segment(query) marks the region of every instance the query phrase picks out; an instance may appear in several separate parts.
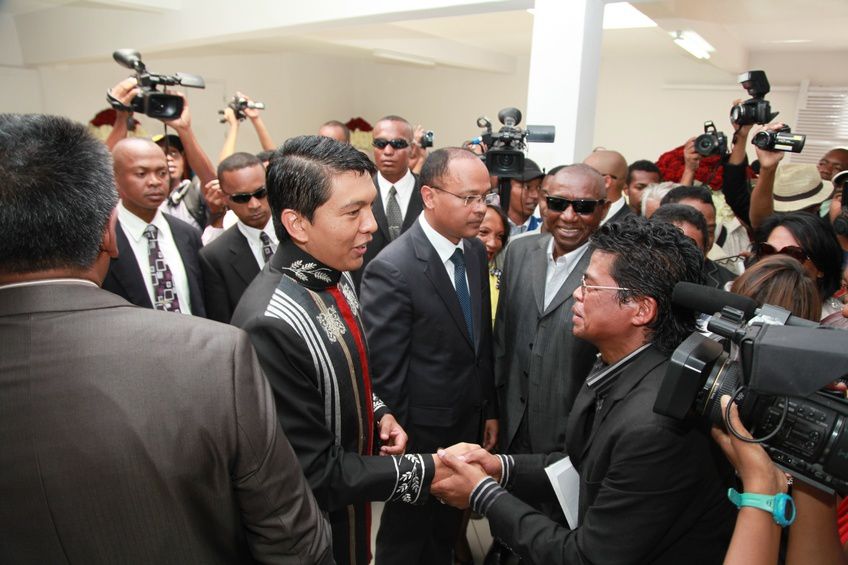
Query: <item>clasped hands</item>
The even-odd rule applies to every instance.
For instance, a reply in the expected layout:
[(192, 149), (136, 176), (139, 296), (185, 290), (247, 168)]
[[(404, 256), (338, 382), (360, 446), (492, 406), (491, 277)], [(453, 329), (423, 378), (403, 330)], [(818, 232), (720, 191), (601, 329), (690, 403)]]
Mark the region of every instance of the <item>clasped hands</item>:
[(460, 509), (468, 508), (471, 493), (478, 483), (489, 475), (497, 481), (500, 479), (502, 469), (500, 459), (479, 445), (467, 443), (459, 443), (445, 449), (440, 449), (433, 456), (435, 464), (435, 473), (429, 492), (440, 501)]

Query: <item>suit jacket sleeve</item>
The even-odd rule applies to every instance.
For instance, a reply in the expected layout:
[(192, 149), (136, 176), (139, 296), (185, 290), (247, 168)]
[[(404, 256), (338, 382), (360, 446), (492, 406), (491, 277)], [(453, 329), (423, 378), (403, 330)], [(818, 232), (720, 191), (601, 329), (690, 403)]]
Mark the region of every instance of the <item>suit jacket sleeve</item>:
[[(523, 557), (533, 556), (532, 562), (553, 564), (596, 563), (649, 563), (652, 552), (676, 520), (693, 519), (685, 512), (704, 486), (701, 482), (702, 476), (692, 470), (713, 463), (704, 460), (703, 454), (709, 452), (709, 446), (692, 446), (691, 435), (682, 434), (676, 429), (652, 426), (626, 430), (618, 442), (616, 456), (597, 483), (589, 471), (580, 479), (580, 500), (594, 493), (593, 501), (583, 514), (577, 530), (570, 530), (551, 520), (512, 495), (505, 495), (496, 500), (486, 515), (494, 535), (502, 539)], [(517, 486), (530, 473), (536, 481), (547, 481), (547, 477), (539, 474), (541, 457), (529, 456), (526, 467), (524, 457), (516, 457), (515, 478)], [(699, 441), (709, 442), (705, 434)]]
[(248, 543), (255, 561), (265, 563), (281, 563), (296, 556), (298, 562), (321, 563), (332, 563), (331, 532), (308, 486), (293, 451), (277, 420), (270, 389), (246, 335), (241, 332), (235, 347), (232, 373), (236, 419), (237, 450), (231, 465), (231, 477), (241, 511)]
[(224, 323), (229, 323), (232, 316), (233, 311), (229, 302), (229, 297), (225, 283), (216, 265), (212, 264), (215, 258), (201, 250), (199, 256), (199, 260), (203, 277), (203, 293), (207, 318)]
[(399, 423), (405, 428), (409, 426), (408, 413), (409, 403), (406, 378), (408, 372), (413, 320), (413, 308), (405, 277), (395, 266), (377, 256), (370, 264), (363, 276), (361, 287), (362, 315), (368, 342), (379, 343), (381, 347), (369, 350), (373, 386), (385, 403), (390, 407)]
[(750, 225), (749, 211), (750, 207), (750, 193), (746, 176), (746, 169), (748, 164), (747, 157), (743, 163), (737, 165), (725, 163), (723, 167), (722, 190), (726, 201), (736, 216), (746, 225)]
[[(394, 496), (401, 483), (394, 457), (364, 456), (348, 451), (336, 444), (334, 435), (325, 423), (323, 397), (313, 376), (304, 372), (303, 367), (313, 367), (313, 361), (303, 340), (288, 326), (273, 318), (258, 315), (247, 322), (244, 327), (257, 351), (262, 368), (273, 390), (279, 420), (297, 456), (320, 507), (327, 511), (334, 511), (353, 503), (374, 500), (388, 500)], [(421, 459), (424, 469), (423, 486), (428, 487), (433, 475), (434, 464), (431, 456), (425, 455)]]

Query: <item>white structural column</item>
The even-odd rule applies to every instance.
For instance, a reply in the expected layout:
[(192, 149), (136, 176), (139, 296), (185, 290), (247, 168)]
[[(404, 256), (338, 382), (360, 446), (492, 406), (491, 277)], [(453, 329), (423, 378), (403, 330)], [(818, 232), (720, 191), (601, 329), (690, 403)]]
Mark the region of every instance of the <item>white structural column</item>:
[(531, 143), (529, 156), (545, 168), (581, 161), (592, 150), (604, 7), (604, 0), (536, 0), (529, 75), (527, 110), (525, 124), (556, 125), (556, 139), (553, 144)]

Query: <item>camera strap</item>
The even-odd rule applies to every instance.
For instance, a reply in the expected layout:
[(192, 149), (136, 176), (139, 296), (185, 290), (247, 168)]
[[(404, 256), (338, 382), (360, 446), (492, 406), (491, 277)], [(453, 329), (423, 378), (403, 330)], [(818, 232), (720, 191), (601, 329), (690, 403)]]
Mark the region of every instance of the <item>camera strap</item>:
[(111, 91), (107, 90), (106, 99), (112, 108), (118, 111), (132, 112), (132, 108), (124, 104), (118, 99), (112, 95)]

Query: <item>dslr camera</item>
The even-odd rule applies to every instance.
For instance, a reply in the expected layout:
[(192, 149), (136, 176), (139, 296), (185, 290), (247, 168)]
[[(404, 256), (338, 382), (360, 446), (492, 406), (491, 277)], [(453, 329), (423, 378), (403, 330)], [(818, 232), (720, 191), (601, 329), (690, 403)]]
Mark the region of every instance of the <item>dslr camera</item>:
[[(723, 426), (720, 399), (726, 393), (738, 404), (741, 420), (778, 466), (798, 478), (828, 492), (848, 493), (848, 403), (844, 396), (822, 390), (830, 383), (848, 374), (848, 355), (842, 330), (824, 327), (792, 316), (785, 310), (768, 304), (759, 309), (752, 299), (689, 283), (677, 283), (672, 298), (675, 305), (707, 313), (714, 305), (725, 304), (708, 322), (708, 330), (724, 338), (723, 343), (696, 332), (689, 336), (674, 352), (654, 405), (655, 412), (677, 419), (705, 418), (713, 424)], [(728, 431), (740, 437), (735, 429)]]
[[(227, 105), (234, 113), (234, 114), (239, 121), (243, 121), (246, 117), (245, 110), (248, 109), (264, 110), (266, 106), (263, 102), (251, 101), (244, 97), (236, 95), (234, 95)], [(225, 112), (224, 110), (219, 110), (218, 113), (222, 116), (218, 121), (225, 124), (226, 120), (223, 116)]]
[(802, 151), (807, 136), (803, 134), (793, 134), (789, 126), (785, 125), (779, 129), (774, 131), (763, 130), (757, 133), (752, 140), (752, 144), (764, 150), (779, 151), (798, 153)]
[(739, 76), (739, 81), (752, 98), (732, 107), (730, 113), (731, 120), (739, 125), (766, 124), (770, 122), (777, 116), (778, 112), (771, 113), (770, 103), (763, 98), (770, 92), (770, 85), (763, 70), (753, 70)]
[(422, 134), (420, 142), (420, 147), (424, 149), (428, 148), (433, 147), (434, 141), (434, 130), (427, 130)]
[(552, 143), (555, 138), (555, 126), (527, 126), (526, 130), (517, 126), (521, 123), (522, 115), (517, 108), (509, 107), (501, 110), (498, 114), (498, 118), (503, 126), (498, 132), (493, 132), (491, 122), (485, 117), (477, 118), (477, 126), (486, 129), (481, 136), (482, 141), (488, 148), (484, 158), (490, 174), (503, 178), (516, 178), (522, 174), (524, 169), (524, 151), (527, 142), (537, 142)]
[(109, 95), (107, 99), (114, 108), (143, 114), (153, 118), (164, 120), (172, 120), (178, 118), (182, 113), (184, 101), (180, 96), (158, 91), (156, 86), (182, 86), (196, 88), (205, 88), (205, 82), (201, 76), (185, 73), (177, 73), (173, 75), (161, 75), (152, 73), (147, 70), (138, 51), (131, 49), (118, 49), (113, 54), (114, 60), (121, 65), (135, 71), (140, 93), (133, 98), (128, 108)]
[(727, 137), (723, 132), (719, 132), (712, 121), (706, 121), (704, 124), (704, 133), (695, 139), (694, 148), (699, 154), (705, 157), (712, 155), (725, 155), (728, 151)]

